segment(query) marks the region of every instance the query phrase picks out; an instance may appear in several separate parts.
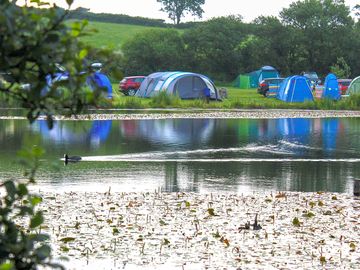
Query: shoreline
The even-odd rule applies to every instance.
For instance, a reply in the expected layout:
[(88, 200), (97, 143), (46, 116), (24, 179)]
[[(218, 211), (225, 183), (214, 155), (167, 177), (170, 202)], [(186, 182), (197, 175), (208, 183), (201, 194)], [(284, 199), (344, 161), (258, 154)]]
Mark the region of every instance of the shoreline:
[[(133, 109), (135, 110), (103, 110), (107, 113), (98, 113), (82, 114), (69, 117), (58, 115), (53, 117), (56, 121), (74, 121), (78, 120), (82, 121), (91, 120), (144, 120), (167, 119), (265, 119), (288, 118), (341, 118), (345, 117), (356, 118), (360, 117), (360, 111), (352, 111), (302, 110), (281, 110), (277, 109), (261, 110), (220, 110), (202, 110), (204, 109), (189, 110), (165, 109), (141, 110)], [(16, 116), (0, 116), (0, 120), (21, 120), (26, 119), (26, 117)], [(41, 116), (40, 115), (39, 120), (45, 120), (45, 117)], [(114, 111), (120, 113), (109, 113)], [(135, 113), (128, 113), (129, 111), (133, 111)]]

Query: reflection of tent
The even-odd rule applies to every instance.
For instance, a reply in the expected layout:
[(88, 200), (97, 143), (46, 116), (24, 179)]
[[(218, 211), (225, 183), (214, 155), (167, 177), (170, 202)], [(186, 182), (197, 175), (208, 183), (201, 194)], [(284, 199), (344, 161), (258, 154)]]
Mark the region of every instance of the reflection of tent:
[(168, 94), (173, 95), (178, 95), (182, 99), (193, 99), (205, 97), (203, 91), (206, 87), (210, 89), (210, 94), (212, 99), (218, 99), (218, 95), (216, 87), (210, 79), (204, 75), (186, 72), (159, 72), (151, 74), (145, 78), (135, 96), (144, 97), (151, 97), (157, 94), (162, 91), (164, 91)]
[(283, 101), (288, 102), (303, 102), (309, 100), (313, 101), (313, 96), (310, 88), (305, 77), (301, 76), (293, 76), (285, 79), (283, 83), (280, 86), (279, 92), (277, 98)]
[(306, 143), (308, 136), (310, 136), (311, 128), (311, 124), (312, 120), (311, 119), (301, 118), (286, 118), (284, 119), (278, 119), (277, 122), (278, 129), (281, 135), (284, 136), (285, 140), (289, 140), (295, 142)]
[(107, 98), (112, 98), (112, 86), (110, 81), (108, 77), (104, 74), (99, 72), (95, 72), (87, 78), (87, 81), (86, 81), (89, 87), (93, 90), (95, 90), (97, 87), (101, 89), (106, 90), (107, 94)]
[(360, 76), (358, 77), (357, 77), (353, 80), (352, 81), (348, 88), (347, 92), (346, 93), (347, 95), (358, 94), (359, 96), (360, 92)]
[(215, 120), (213, 119), (166, 119), (162, 120), (146, 120), (134, 121), (133, 125), (127, 125), (127, 121), (121, 121), (121, 133), (128, 137), (130, 133), (132, 138), (137, 136), (145, 138), (153, 142), (161, 142), (161, 144), (170, 144), (179, 145), (191, 143), (200, 143), (207, 140), (212, 132), (213, 132)]
[(95, 143), (97, 144), (106, 140), (110, 133), (112, 124), (112, 120), (100, 121), (93, 121), (90, 131), (88, 128), (81, 129), (81, 132), (76, 132), (72, 130), (69, 126), (69, 122), (54, 122), (54, 127), (51, 129), (49, 129), (46, 121), (40, 120), (35, 122), (35, 124), (31, 126), (36, 130), (41, 133), (42, 137), (52, 141), (53, 143), (57, 144), (57, 143), (61, 144), (65, 141), (73, 143), (82, 143), (90, 138), (91, 144)]
[(278, 128), (282, 136), (288, 136), (295, 137), (299, 136), (300, 137), (304, 137), (304, 135), (308, 135), (310, 134), (311, 120), (306, 118), (286, 118), (282, 119), (278, 119), (277, 124), (278, 122)]
[(334, 74), (331, 73), (326, 76), (324, 85), (324, 89), (322, 93), (322, 98), (326, 98), (334, 100), (339, 100), (341, 97), (339, 90), (337, 78)]
[(322, 122), (322, 130), (323, 142), (325, 150), (329, 151), (337, 149), (336, 148), (336, 140), (339, 128), (339, 119), (334, 118), (336, 119), (323, 119)]
[(112, 120), (107, 120), (99, 121), (101, 120), (96, 120), (94, 121), (93, 122), (92, 127), (89, 133), (90, 133), (91, 140), (101, 141), (106, 141), (107, 138), (110, 132), (112, 124)]

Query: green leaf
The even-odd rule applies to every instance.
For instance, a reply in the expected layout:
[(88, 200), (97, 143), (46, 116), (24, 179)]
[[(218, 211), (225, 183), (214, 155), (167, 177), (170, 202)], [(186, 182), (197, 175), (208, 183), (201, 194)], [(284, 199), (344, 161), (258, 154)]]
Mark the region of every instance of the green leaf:
[(24, 196), (28, 194), (28, 190), (26, 185), (24, 184), (19, 184), (18, 187), (18, 193), (20, 196)]
[(15, 196), (17, 192), (16, 187), (13, 181), (6, 181), (4, 184), (5, 187), (8, 194), (9, 195), (12, 197), (14, 197)]
[(300, 227), (301, 224), (299, 219), (296, 217), (295, 217), (292, 222), (293, 225), (297, 227)]
[(215, 216), (215, 212), (213, 208), (208, 208), (208, 210), (207, 210), (209, 215), (211, 216)]
[(75, 241), (75, 238), (71, 237), (66, 237), (59, 240), (65, 243), (71, 242)]
[(309, 211), (309, 212), (303, 214), (304, 217), (310, 218), (315, 216), (315, 214), (314, 213)]
[(34, 207), (35, 206), (42, 202), (42, 198), (40, 197), (35, 196), (31, 198), (31, 203)]
[(30, 228), (34, 229), (35, 228), (41, 225), (44, 221), (44, 219), (41, 212), (40, 211), (38, 212), (31, 218), (30, 223)]
[(170, 241), (166, 238), (164, 238), (163, 243), (163, 245), (169, 245), (170, 243)]
[(190, 202), (186, 201), (185, 204), (187, 208), (190, 208)]
[(80, 51), (79, 56), (80, 59), (84, 59), (87, 55), (88, 54), (88, 50), (86, 49), (84, 49)]
[(159, 220), (161, 226), (169, 225), (166, 223), (166, 222), (161, 219), (160, 218), (160, 222)]
[(2, 263), (4, 264), (0, 264), (0, 270), (13, 270), (15, 269), (13, 264), (11, 263)]
[(45, 234), (31, 234), (30, 233), (29, 238), (32, 242), (43, 242), (48, 240), (49, 238), (49, 236)]
[(40, 259), (38, 260), (44, 260), (50, 256), (51, 250), (49, 246), (45, 245), (44, 245), (39, 248), (35, 250), (35, 252), (36, 256)]
[(66, 3), (69, 5), (67, 6), (71, 6), (73, 4), (73, 0), (66, 0)]

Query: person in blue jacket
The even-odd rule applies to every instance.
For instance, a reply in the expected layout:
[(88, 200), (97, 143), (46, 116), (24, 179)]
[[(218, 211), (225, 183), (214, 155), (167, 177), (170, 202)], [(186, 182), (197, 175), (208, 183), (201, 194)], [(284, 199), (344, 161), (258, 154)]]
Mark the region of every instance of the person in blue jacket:
[(203, 94), (205, 98), (207, 104), (208, 102), (209, 104), (211, 94), (210, 93), (210, 89), (206, 86), (203, 90)]

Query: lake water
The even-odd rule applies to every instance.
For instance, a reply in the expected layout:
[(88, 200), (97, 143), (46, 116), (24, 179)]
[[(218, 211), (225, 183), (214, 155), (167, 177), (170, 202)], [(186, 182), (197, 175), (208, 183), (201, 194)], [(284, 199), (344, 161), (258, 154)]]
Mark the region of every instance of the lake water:
[[(30, 126), (26, 120), (0, 120), (0, 178), (21, 178), (23, 169), (15, 162), (17, 152), (26, 139), (36, 140), (46, 151), (42, 166), (37, 176), (39, 189), (55, 191), (108, 191), (111, 186), (111, 191), (152, 191), (157, 190), (170, 191), (213, 192), (217, 191), (247, 193), (255, 191), (324, 191), (352, 193), (354, 179), (360, 179), (360, 118), (333, 118), (327, 119), (179, 119), (153, 120), (81, 121), (66, 121), (56, 122), (53, 130), (48, 130), (45, 121), (38, 121)], [(64, 166), (61, 159), (64, 153), (82, 156), (82, 161)]]

